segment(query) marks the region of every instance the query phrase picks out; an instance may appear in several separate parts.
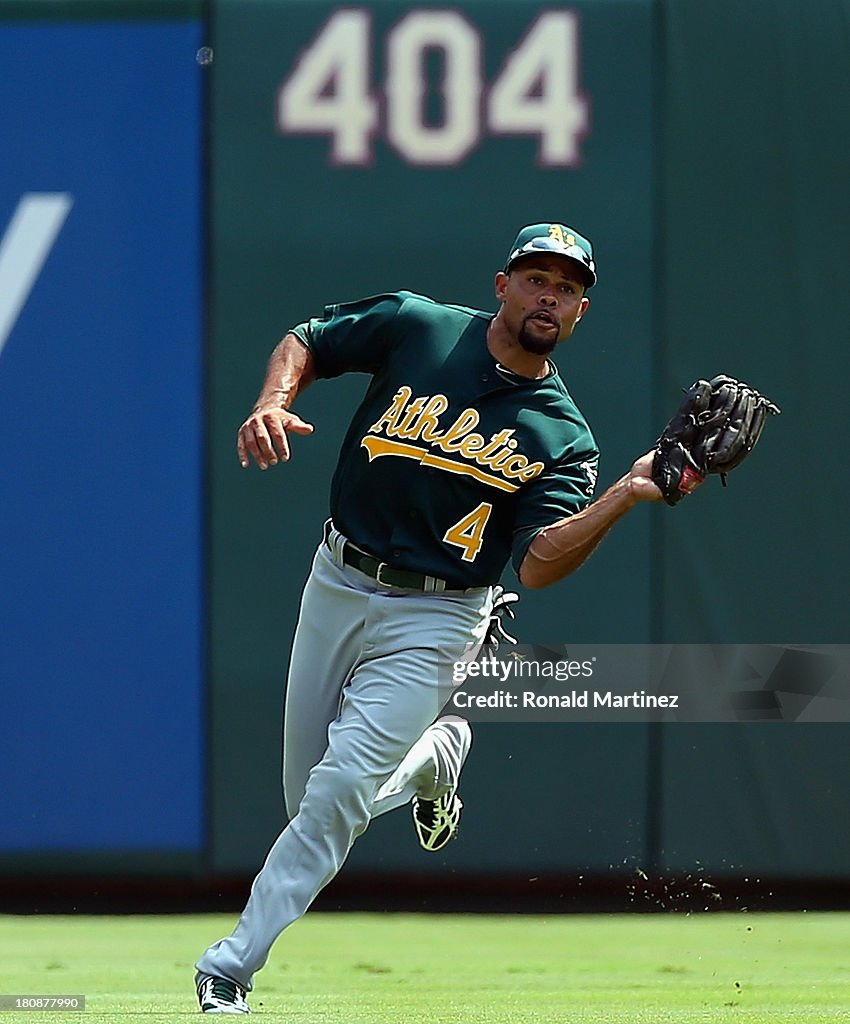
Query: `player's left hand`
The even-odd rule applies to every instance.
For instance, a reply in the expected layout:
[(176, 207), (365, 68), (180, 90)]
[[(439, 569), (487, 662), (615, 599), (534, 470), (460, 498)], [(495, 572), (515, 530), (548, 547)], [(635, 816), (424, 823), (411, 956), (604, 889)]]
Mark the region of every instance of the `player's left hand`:
[(655, 455), (654, 448), (643, 455), (633, 463), (628, 476), (629, 488), (632, 495), (637, 501), (663, 501), (663, 495), (660, 489), (653, 480), (653, 466)]

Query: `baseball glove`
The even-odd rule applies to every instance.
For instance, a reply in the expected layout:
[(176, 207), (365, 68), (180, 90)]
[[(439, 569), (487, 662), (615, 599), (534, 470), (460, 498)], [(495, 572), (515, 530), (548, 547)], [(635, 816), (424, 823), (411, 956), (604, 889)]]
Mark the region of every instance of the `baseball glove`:
[(768, 414), (779, 414), (780, 409), (754, 388), (727, 375), (720, 375), (709, 380), (698, 380), (688, 390), (679, 408), (667, 425), (656, 443), (652, 477), (668, 505), (674, 505), (698, 486), (709, 473), (719, 474), (725, 486), (725, 475), (740, 464), (754, 448), (760, 437)]

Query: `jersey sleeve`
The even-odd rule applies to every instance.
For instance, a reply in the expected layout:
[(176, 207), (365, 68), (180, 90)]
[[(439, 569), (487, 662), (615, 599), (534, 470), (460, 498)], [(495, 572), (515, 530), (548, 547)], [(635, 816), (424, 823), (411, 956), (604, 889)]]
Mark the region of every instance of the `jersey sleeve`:
[(541, 529), (582, 510), (591, 502), (597, 479), (599, 452), (596, 447), (590, 447), (566, 457), (549, 470), (522, 487), (519, 496), (512, 543), (512, 565), (517, 575), (528, 548)]
[(405, 300), (405, 293), (393, 293), (325, 307), (323, 315), (298, 326), (292, 330), (312, 353), (318, 378), (332, 378), (351, 371), (374, 373), (384, 361), (389, 350), (400, 336), (396, 318)]

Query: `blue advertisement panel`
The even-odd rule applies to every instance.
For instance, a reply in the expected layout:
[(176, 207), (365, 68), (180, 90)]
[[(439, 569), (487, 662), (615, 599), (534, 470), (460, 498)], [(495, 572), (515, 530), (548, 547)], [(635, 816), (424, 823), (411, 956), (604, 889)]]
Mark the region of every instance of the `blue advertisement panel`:
[(0, 124), (0, 622), (0, 707), (4, 724), (0, 758), (0, 853), (199, 850), (203, 839), (202, 738), (202, 302), (201, 253), (199, 24), (190, 20), (165, 21), (0, 23)]

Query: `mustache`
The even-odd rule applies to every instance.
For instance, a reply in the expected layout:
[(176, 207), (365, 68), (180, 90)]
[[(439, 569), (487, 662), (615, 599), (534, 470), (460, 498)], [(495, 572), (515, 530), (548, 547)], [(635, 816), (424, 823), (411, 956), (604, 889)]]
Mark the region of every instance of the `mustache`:
[(561, 324), (560, 318), (550, 311), (546, 309), (538, 309), (529, 312), (524, 318), (523, 323), (524, 325), (534, 318), (542, 318), (551, 324), (559, 328)]

